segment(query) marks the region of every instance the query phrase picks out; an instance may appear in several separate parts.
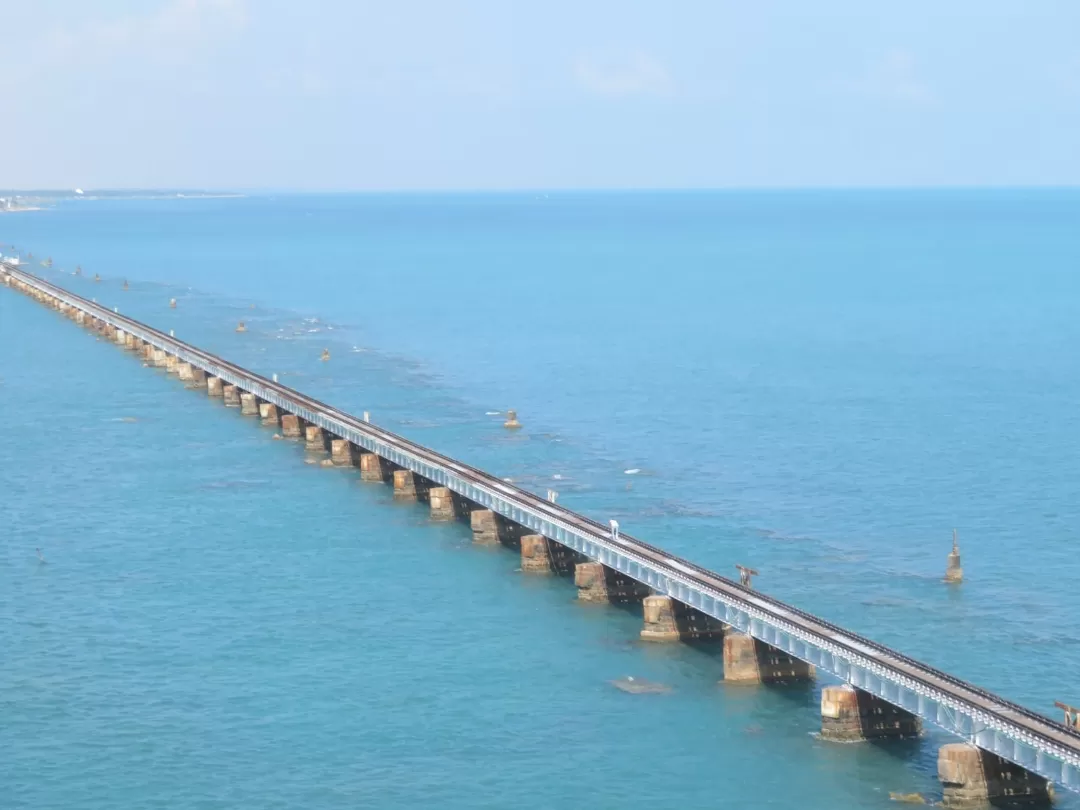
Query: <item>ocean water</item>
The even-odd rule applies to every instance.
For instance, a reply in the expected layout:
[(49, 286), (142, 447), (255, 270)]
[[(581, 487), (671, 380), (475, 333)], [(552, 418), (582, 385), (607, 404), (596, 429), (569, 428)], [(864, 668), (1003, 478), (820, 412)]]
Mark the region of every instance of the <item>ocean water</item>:
[[(77, 201), (0, 218), (0, 240), (55, 260), (36, 272), (204, 347), (541, 492), (556, 488), (560, 501), (731, 576), (737, 562), (759, 569), (758, 588), (1053, 716), (1053, 700), (1080, 701), (1080, 560), (1075, 551), (1080, 521), (1080, 191), (282, 196), (218, 199)], [(886, 807), (889, 791), (936, 793), (937, 730), (903, 746), (834, 746), (817, 741), (819, 689), (725, 688), (719, 656), (707, 649), (638, 644), (634, 611), (577, 605), (568, 580), (523, 578), (513, 553), (472, 548), (467, 526), (430, 524), (423, 507), (394, 505), (385, 487), (360, 485), (357, 474), (303, 465), (303, 451), (16, 294), (0, 289), (0, 409), (8, 426), (0, 462), (0, 806), (13, 808), (522, 807), (709, 805), (783, 808)], [(627, 674), (670, 684), (668, 695), (625, 695), (608, 683)], [(968, 581), (954, 589), (940, 583), (955, 526)], [(510, 436), (495, 412), (513, 407), (526, 428)]]

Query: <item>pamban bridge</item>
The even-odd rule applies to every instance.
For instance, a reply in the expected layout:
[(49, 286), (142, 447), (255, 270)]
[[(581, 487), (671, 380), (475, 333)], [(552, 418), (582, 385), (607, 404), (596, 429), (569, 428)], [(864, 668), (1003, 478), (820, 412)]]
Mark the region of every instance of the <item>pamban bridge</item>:
[(643, 639), (661, 642), (711, 638), (722, 645), (725, 682), (774, 683), (811, 679), (823, 672), (840, 683), (823, 687), (821, 737), (844, 742), (917, 736), (927, 721), (959, 737), (939, 750), (938, 771), (946, 805), (970, 807), (1004, 803), (1049, 804), (1054, 784), (1080, 793), (1080, 732), (1075, 711), (1068, 709), (1062, 724), (844, 629), (699, 566), (458, 461), (357, 418), (38, 278), (11, 261), (2, 263), (0, 277), (5, 287), (25, 294), (179, 379), (291, 438), (305, 441), (308, 449), (328, 453), (327, 464), (359, 466), (362, 481), (392, 484), (396, 498), (427, 503), (433, 519), (469, 521), (475, 542), (520, 549), (523, 572), (573, 575), (580, 600), (643, 603)]

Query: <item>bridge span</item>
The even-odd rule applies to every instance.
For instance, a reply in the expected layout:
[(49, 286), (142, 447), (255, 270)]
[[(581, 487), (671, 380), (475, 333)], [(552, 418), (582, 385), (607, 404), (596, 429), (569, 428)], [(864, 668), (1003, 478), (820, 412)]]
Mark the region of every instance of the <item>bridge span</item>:
[(1080, 793), (1080, 730), (1061, 723), (626, 534), (613, 533), (609, 527), (476, 468), (455, 460), (54, 285), (14, 264), (0, 264), (1, 281), (144, 356), (152, 364), (179, 370), (181, 377), (242, 400), (246, 413), (261, 406), (265, 423), (306, 427), (309, 444), (333, 437), (333, 459), (352, 463), (357, 452), (364, 480), (394, 480), (395, 494), (429, 500), (434, 515), (469, 518), (476, 538), (514, 536), (522, 548), (524, 569), (565, 570), (573, 564), (581, 598), (644, 600), (646, 627), (641, 636), (658, 640), (723, 637), (725, 680), (777, 681), (807, 679), (819, 670), (835, 677), (841, 685), (823, 689), (823, 737), (849, 740), (917, 734), (922, 720), (940, 727), (965, 741), (942, 747), (938, 765), (947, 804), (977, 803), (1004, 797), (1046, 801), (1047, 781)]

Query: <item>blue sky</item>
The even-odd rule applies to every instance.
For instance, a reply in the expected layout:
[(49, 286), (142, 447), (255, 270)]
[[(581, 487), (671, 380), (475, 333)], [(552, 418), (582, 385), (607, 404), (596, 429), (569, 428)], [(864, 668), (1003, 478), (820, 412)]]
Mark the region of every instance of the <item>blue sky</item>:
[(860, 0), (671, 0), (664, 2), (589, 0), (382, 0), (0, 0), (4, 47), (0, 83), (7, 123), (0, 131), (0, 187), (135, 187), (290, 188), (303, 190), (1064, 185), (1080, 185), (1080, 4), (1074, 0), (911, 0), (889, 3)]

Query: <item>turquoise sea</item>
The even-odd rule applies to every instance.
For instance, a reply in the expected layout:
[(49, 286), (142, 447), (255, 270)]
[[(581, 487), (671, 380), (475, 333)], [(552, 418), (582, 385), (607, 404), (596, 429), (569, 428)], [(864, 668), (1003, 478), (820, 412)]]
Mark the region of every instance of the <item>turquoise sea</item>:
[[(758, 588), (1055, 717), (1054, 699), (1080, 704), (1080, 191), (839, 192), (268, 196), (216, 199), (62, 201), (48, 210), (0, 215), (0, 240), (56, 262), (34, 272), (295, 387), (541, 492), (556, 488), (562, 502), (730, 576), (737, 562), (759, 569)], [(0, 808), (15, 810), (138, 808), (647, 808), (664, 807), (887, 808), (889, 791), (936, 793), (937, 730), (904, 746), (830, 745), (817, 740), (819, 689), (725, 688), (720, 658), (706, 649), (639, 644), (640, 616), (623, 609), (577, 605), (572, 582), (523, 577), (512, 552), (472, 548), (467, 526), (431, 524), (423, 507), (393, 504), (387, 488), (360, 484), (358, 474), (303, 465), (302, 450), (7, 289), (0, 292), (0, 683)], [(953, 528), (958, 528), (967, 582), (955, 589), (941, 583)], [(627, 674), (670, 684), (670, 695), (627, 695), (608, 683)], [(516, 408), (525, 430), (509, 435), (495, 412)]]

